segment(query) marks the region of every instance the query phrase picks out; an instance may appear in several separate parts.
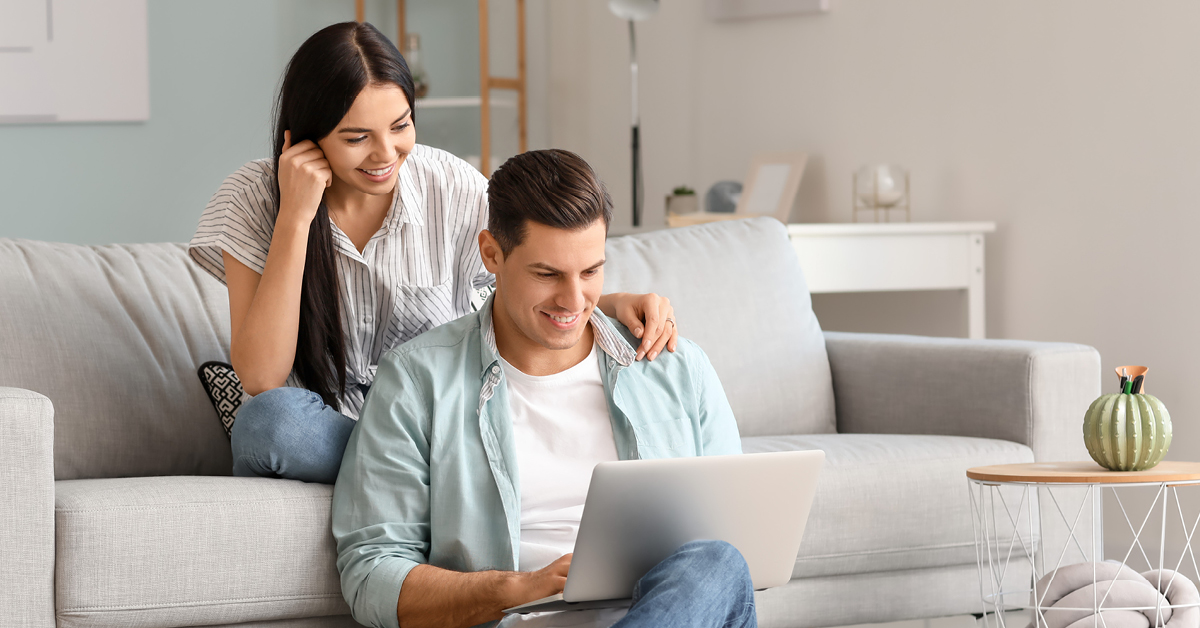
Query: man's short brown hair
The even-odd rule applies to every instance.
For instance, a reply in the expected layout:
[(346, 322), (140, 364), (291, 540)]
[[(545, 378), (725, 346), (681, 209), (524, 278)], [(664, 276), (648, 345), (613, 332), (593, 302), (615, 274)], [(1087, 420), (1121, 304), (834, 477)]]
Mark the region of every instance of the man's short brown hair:
[(488, 186), (489, 215), (488, 228), (506, 256), (524, 240), (527, 221), (567, 230), (580, 230), (588, 228), (598, 219), (603, 219), (606, 233), (612, 216), (612, 200), (605, 187), (588, 164), (575, 153), (559, 149), (528, 151), (513, 157), (494, 172)]

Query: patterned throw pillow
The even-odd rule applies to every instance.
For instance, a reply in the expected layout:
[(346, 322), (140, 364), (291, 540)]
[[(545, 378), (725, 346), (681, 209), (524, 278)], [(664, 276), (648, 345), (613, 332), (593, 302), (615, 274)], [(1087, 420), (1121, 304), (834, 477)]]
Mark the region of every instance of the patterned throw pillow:
[(207, 393), (222, 423), (225, 432), (229, 438), (238, 411), (247, 397), (243, 390), (241, 383), (232, 366), (226, 363), (215, 361), (210, 361), (201, 365), (198, 370), (198, 374)]

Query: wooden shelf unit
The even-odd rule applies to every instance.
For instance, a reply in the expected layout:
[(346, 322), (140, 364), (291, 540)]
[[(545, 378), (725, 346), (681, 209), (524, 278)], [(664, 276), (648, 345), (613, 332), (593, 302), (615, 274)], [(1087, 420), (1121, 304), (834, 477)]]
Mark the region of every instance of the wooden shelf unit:
[[(491, 90), (515, 91), (517, 96), (515, 104), (518, 118), (518, 152), (528, 151), (526, 40), (525, 0), (515, 0), (517, 16), (517, 77), (503, 77), (490, 75), (489, 25), (489, 0), (478, 0), (480, 68), (480, 97), (422, 99), (427, 107), (457, 107), (480, 106), (480, 169), (486, 177), (491, 171), (491, 106), (513, 106), (509, 101), (492, 99)], [(406, 0), (396, 0), (398, 48), (403, 49), (406, 38)], [(356, 21), (362, 22), (365, 18), (365, 0), (355, 0)]]

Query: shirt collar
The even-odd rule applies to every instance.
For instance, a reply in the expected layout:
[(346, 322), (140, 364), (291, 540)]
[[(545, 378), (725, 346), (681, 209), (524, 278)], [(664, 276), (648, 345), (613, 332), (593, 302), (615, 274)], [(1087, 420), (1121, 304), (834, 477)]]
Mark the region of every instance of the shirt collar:
[[(419, 210), (423, 205), (423, 194), (417, 186), (410, 162), (411, 154), (400, 166), (397, 183), (397, 193), (393, 195), (392, 204), (384, 221), (388, 231), (396, 234), (403, 223), (410, 223), (416, 226), (424, 226), (424, 214)], [(352, 259), (361, 259), (361, 255), (350, 239), (329, 218), (335, 246)]]
[[(632, 364), (636, 356), (634, 349), (619, 332), (609, 318), (596, 307), (593, 311), (588, 322), (592, 325), (596, 345), (624, 368)], [(492, 308), (495, 296), (494, 291), (480, 310), (480, 326), (482, 334), (481, 352), (482, 376), (499, 361), (499, 354), (496, 346)]]
[(422, 211), (424, 196), (423, 191), (418, 187), (411, 162), (414, 157), (411, 152), (399, 167), (397, 186), (398, 193), (393, 195), (393, 203), (385, 223), (393, 230), (398, 230), (403, 223), (410, 223), (416, 226), (424, 226), (424, 215)]

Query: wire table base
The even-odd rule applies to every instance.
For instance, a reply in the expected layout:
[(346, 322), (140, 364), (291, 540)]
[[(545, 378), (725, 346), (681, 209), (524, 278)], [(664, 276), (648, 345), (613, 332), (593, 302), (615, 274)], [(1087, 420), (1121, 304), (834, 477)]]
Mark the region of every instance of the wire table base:
[[(1185, 514), (1200, 509), (1200, 463), (1163, 462), (1151, 470), (1140, 472), (1108, 472), (1093, 463), (1047, 463), (977, 467), (967, 471), (983, 612), (981, 624), (986, 628), (1008, 628), (1016, 610), (1029, 610), (1029, 628), (1124, 628), (1134, 612), (1145, 616), (1144, 627), (1197, 628), (1200, 623), (1200, 597), (1182, 593), (1200, 580), (1200, 563), (1192, 547), (1200, 516)], [(1154, 595), (1154, 604), (1130, 603), (1110, 581), (1113, 573), (1123, 573), (1126, 568), (1136, 571), (1147, 570), (1149, 583), (1166, 596)], [(1091, 579), (1080, 590), (1090, 585), (1090, 593), (1054, 597), (1067, 585), (1066, 566), (1090, 563)], [(1103, 522), (1106, 504), (1119, 524), (1106, 532)], [(1070, 570), (1076, 577), (1089, 571), (1085, 565)], [(1108, 544), (1110, 561), (1106, 561), (1105, 540)]]

